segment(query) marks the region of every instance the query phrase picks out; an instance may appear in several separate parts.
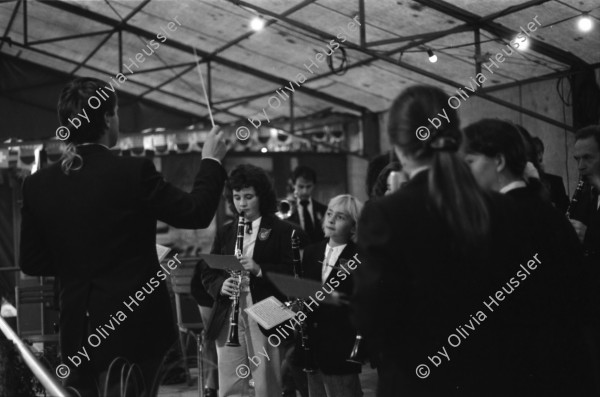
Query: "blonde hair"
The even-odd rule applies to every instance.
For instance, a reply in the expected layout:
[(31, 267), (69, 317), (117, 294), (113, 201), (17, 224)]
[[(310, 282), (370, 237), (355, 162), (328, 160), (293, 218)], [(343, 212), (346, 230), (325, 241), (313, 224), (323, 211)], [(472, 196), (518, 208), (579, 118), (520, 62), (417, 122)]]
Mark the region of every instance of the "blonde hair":
[(77, 152), (76, 147), (74, 143), (68, 143), (64, 151), (60, 160), (61, 162), (61, 169), (65, 175), (69, 175), (70, 171), (76, 171), (82, 168), (83, 164), (83, 160), (81, 156)]
[[(362, 202), (353, 196), (348, 194), (344, 194), (333, 197), (328, 204), (328, 208), (337, 208), (342, 212), (348, 215), (354, 223), (355, 231), (351, 237), (352, 241), (355, 242), (357, 241), (357, 235), (358, 221), (362, 210), (364, 205)], [(326, 217), (323, 218), (322, 227), (324, 228)]]

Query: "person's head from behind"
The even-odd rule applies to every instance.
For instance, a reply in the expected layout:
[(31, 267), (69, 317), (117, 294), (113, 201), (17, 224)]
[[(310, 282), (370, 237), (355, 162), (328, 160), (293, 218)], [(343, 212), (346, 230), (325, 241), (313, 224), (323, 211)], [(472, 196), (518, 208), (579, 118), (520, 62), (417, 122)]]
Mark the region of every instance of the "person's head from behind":
[[(431, 207), (439, 213), (447, 226), (453, 233), (458, 243), (459, 250), (464, 253), (489, 236), (489, 213), (483, 192), (478, 186), (464, 161), (456, 153), (462, 141), (458, 115), (450, 105), (449, 96), (437, 87), (422, 85), (408, 87), (396, 98), (390, 109), (388, 134), (405, 172), (409, 174), (418, 167), (429, 167), (428, 176), (428, 188), (426, 200), (432, 203)], [(430, 136), (423, 140), (417, 137), (417, 130), (423, 126), (429, 128)], [(437, 119), (436, 128), (428, 121)]]
[(533, 137), (532, 140), (533, 145), (535, 149), (538, 164), (541, 166), (543, 165), (543, 158), (545, 150), (545, 147), (543, 141), (538, 137)]
[(276, 210), (276, 196), (269, 178), (263, 169), (250, 164), (241, 164), (231, 171), (229, 178), (226, 184), (225, 194), (227, 201), (232, 209), (239, 214), (243, 212), (246, 219), (252, 221), (264, 215), (273, 214)]
[(574, 157), (577, 162), (578, 169), (580, 176), (589, 182), (594, 183), (595, 186), (600, 189), (600, 125), (591, 125), (577, 131), (575, 135)]
[[(455, 110), (448, 106), (448, 95), (436, 87), (424, 85), (417, 85), (405, 89), (394, 101), (389, 111), (388, 134), (403, 168), (408, 172), (419, 166), (429, 164), (433, 159), (435, 152), (440, 148), (449, 151), (455, 151), (459, 146), (462, 138), (460, 133), (458, 116)], [(418, 139), (416, 131), (420, 126), (427, 126), (432, 135), (424, 140)], [(430, 124), (429, 120), (434, 118), (440, 120), (441, 125), (436, 129)], [(442, 113), (449, 119), (449, 123), (445, 118), (439, 118)]]
[(329, 238), (338, 244), (345, 244), (351, 240), (356, 242), (358, 220), (363, 207), (363, 203), (351, 195), (345, 194), (336, 196), (330, 200), (322, 225), (325, 237)]
[(373, 197), (381, 197), (392, 193), (400, 188), (408, 179), (405, 173), (401, 169), (400, 163), (394, 161), (385, 166), (379, 174), (373, 190), (374, 192)]
[(294, 195), (298, 200), (302, 201), (310, 199), (313, 191), (316, 184), (316, 172), (312, 169), (308, 167), (304, 166), (297, 166), (292, 173), (292, 177), (291, 179), (294, 191)]
[(495, 119), (484, 119), (467, 126), (464, 130), (466, 138), (465, 147), (465, 160), (470, 167), (479, 185), (483, 188), (498, 191), (511, 182), (518, 180), (522, 180), (527, 160), (526, 146), (520, 133), (512, 123)]
[[(69, 82), (63, 89), (59, 97), (58, 106), (58, 115), (60, 124), (68, 128), (70, 133), (66, 141), (74, 144), (103, 142), (112, 147), (117, 143), (119, 130), (118, 105), (116, 93), (104, 89), (105, 83), (98, 79), (86, 77), (81, 77)], [(99, 96), (97, 90), (101, 89), (109, 97)]]

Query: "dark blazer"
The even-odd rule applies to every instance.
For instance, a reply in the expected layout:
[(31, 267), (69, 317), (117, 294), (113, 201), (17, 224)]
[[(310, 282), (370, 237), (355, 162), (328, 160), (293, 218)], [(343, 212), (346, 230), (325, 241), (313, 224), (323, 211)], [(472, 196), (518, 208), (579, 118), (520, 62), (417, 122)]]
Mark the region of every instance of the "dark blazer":
[(567, 210), (569, 202), (569, 199), (566, 193), (562, 177), (556, 175), (545, 173), (540, 173), (541, 182), (545, 186), (548, 191), (550, 196), (550, 200), (559, 211), (564, 214)]
[[(253, 256), (254, 261), (262, 268), (262, 278), (250, 274), (250, 291), (254, 304), (273, 295), (283, 303), (286, 299), (268, 279), (269, 272), (288, 274), (293, 274), (293, 259), (291, 245), (292, 226), (273, 215), (263, 215), (261, 221), (257, 238), (255, 244)], [(228, 296), (220, 295), (222, 284), (230, 276), (225, 270), (213, 269), (206, 266), (202, 268), (201, 275), (202, 282), (206, 290), (215, 301), (212, 316), (207, 327), (207, 338), (216, 339), (220, 331), (228, 322), (231, 300)], [(231, 222), (218, 229), (211, 253), (225, 255), (230, 255), (234, 254), (236, 235), (236, 222)], [(270, 334), (261, 328), (265, 335)]]
[[(30, 275), (58, 276), (60, 280), (60, 341), (63, 360), (85, 347), (91, 355), (91, 364), (101, 371), (117, 356), (122, 356), (133, 362), (149, 357), (161, 356), (170, 346), (176, 337), (170, 299), (156, 252), (156, 223), (160, 220), (178, 228), (203, 228), (209, 225), (217, 208), (226, 177), (223, 167), (214, 160), (203, 160), (191, 193), (186, 193), (166, 182), (149, 159), (117, 156), (101, 145), (89, 145), (77, 149), (83, 158), (83, 168), (68, 175), (63, 174), (58, 163), (27, 178), (23, 185), (23, 197), (20, 265), (23, 272)], [(98, 347), (90, 347), (88, 337), (99, 325), (109, 334)], [(143, 300), (131, 303), (139, 290)], [(127, 317), (117, 323), (119, 310)], [(86, 326), (86, 313), (89, 313), (89, 330)], [(114, 331), (105, 326), (111, 322)]]
[[(322, 229), (322, 222), (324, 218), (325, 214), (327, 210), (327, 206), (313, 199), (312, 201), (313, 205), (313, 220), (314, 228), (313, 233), (308, 235), (310, 243), (315, 243), (320, 241), (325, 238), (324, 233)], [(298, 211), (302, 211), (302, 208), (298, 202), (295, 210), (290, 217), (288, 221), (292, 222), (298, 225), (301, 225), (299, 216)]]
[[(357, 332), (350, 320), (350, 308), (346, 306), (337, 306), (321, 303), (312, 313), (307, 309), (309, 326), (309, 342), (314, 361), (319, 369), (324, 373), (330, 375), (337, 375), (357, 373), (361, 372), (361, 365), (347, 362), (353, 347), (356, 338)], [(327, 240), (323, 240), (322, 242), (308, 246), (305, 250), (303, 258), (304, 277), (321, 282), (322, 268)], [(344, 266), (350, 274), (341, 269), (333, 268), (324, 285), (325, 294), (333, 290), (343, 293), (350, 297), (354, 289), (353, 272), (346, 263)], [(353, 268), (363, 265), (352, 258), (358, 253), (356, 244), (350, 241), (343, 250), (334, 266), (339, 268), (342, 262), (353, 261)]]
[[(490, 193), (487, 199), (491, 217), (491, 240), (465, 254), (461, 254), (449, 229), (429, 203), (428, 174), (426, 170), (418, 174), (399, 191), (368, 204), (362, 213), (358, 229), (360, 250), (367, 266), (358, 267), (356, 279), (357, 287), (353, 301), (356, 319), (363, 335), (373, 342), (381, 360), (380, 369), (379, 396), (491, 396), (568, 395), (572, 394), (583, 395), (589, 390), (582, 377), (569, 370), (571, 366), (581, 368), (575, 361), (582, 356), (553, 358), (543, 369), (552, 368), (554, 372), (537, 371), (539, 347), (531, 338), (555, 327), (570, 331), (576, 326), (572, 323), (561, 328), (563, 309), (546, 309), (548, 317), (540, 319), (531, 309), (537, 307), (517, 298), (522, 295), (534, 296), (540, 283), (535, 278), (553, 278), (544, 274), (544, 263), (497, 306), (490, 302), (497, 291), (510, 290), (509, 281), (534, 254), (525, 221), (521, 220), (514, 201), (507, 197)], [(429, 367), (429, 375), (423, 379), (417, 377), (417, 368), (423, 364)], [(563, 347), (579, 351), (578, 341)], [(467, 332), (469, 336), (459, 337), (458, 327)], [(545, 295), (536, 301), (549, 300), (554, 302), (551, 296)], [(445, 347), (449, 360), (440, 354)], [(515, 302), (526, 305), (519, 308)]]

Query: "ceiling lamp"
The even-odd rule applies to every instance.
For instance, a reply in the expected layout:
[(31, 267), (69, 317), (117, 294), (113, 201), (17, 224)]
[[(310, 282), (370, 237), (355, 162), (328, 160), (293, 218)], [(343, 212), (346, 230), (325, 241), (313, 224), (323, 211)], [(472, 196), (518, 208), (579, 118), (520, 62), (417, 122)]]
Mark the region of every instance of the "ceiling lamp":
[(588, 32), (592, 30), (593, 26), (593, 21), (591, 17), (587, 15), (583, 15), (578, 19), (577, 24), (578, 29), (582, 32)]
[(256, 16), (258, 17), (253, 18), (250, 24), (251, 29), (257, 32), (262, 30), (263, 29), (265, 25), (265, 20), (260, 16)]
[(429, 61), (432, 63), (434, 63), (438, 61), (437, 54), (436, 56), (430, 48), (429, 50), (428, 48), (427, 53), (429, 57)]

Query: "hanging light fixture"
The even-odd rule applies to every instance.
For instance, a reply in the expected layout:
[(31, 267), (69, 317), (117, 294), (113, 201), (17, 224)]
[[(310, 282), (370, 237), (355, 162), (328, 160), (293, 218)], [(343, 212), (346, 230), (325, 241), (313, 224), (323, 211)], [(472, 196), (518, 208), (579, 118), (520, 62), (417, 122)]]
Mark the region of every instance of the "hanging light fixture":
[(250, 24), (251, 29), (257, 32), (263, 29), (265, 25), (265, 21), (260, 15), (254, 18), (253, 18)]
[(588, 32), (592, 30), (594, 25), (592, 18), (588, 15), (583, 15), (578, 19), (577, 24), (578, 29), (582, 32)]
[(428, 49), (427, 52), (429, 59), (430, 62), (433, 63), (437, 62), (438, 58), (437, 59), (437, 55), (435, 55), (431, 49)]

